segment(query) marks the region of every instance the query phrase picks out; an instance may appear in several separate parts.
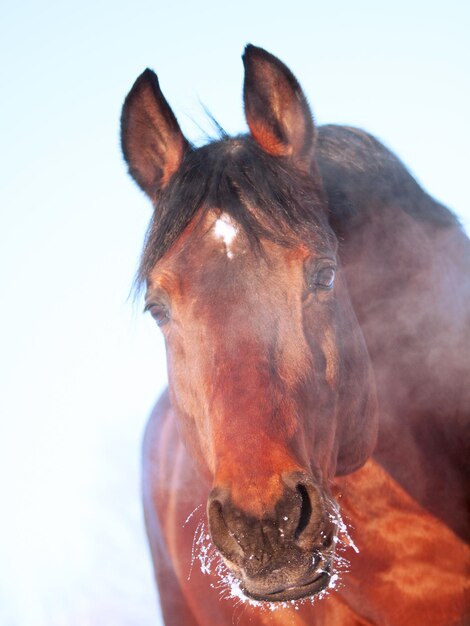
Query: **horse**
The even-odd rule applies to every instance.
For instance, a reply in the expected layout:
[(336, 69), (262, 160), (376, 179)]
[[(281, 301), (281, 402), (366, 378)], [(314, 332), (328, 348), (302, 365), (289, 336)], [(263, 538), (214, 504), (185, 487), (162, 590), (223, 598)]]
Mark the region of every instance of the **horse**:
[(161, 329), (166, 343), (169, 385), (153, 410), (144, 435), (142, 484), (145, 521), (164, 620), (167, 626), (281, 625), (350, 626), (445, 626), (470, 623), (468, 604), (469, 527), (468, 504), (470, 389), (468, 371), (470, 245), (455, 216), (421, 188), (397, 157), (367, 132), (346, 126), (316, 126), (305, 95), (293, 74), (277, 57), (250, 44), (244, 49), (244, 107), (249, 133), (230, 138), (221, 128), (219, 137), (196, 149), (184, 136), (152, 70), (144, 70), (124, 101), (121, 122), (122, 150), (131, 175), (153, 203), (154, 211), (145, 242), (136, 283), (146, 289), (145, 307)]

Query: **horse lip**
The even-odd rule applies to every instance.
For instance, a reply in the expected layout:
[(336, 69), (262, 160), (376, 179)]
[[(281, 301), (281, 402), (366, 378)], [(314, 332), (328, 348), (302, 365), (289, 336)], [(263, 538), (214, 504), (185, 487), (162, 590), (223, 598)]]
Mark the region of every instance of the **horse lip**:
[(327, 588), (330, 580), (330, 568), (328, 564), (320, 573), (307, 583), (299, 585), (295, 585), (270, 593), (256, 594), (258, 593), (250, 591), (243, 585), (243, 591), (247, 597), (257, 601), (277, 602), (281, 602), (297, 600), (315, 595)]

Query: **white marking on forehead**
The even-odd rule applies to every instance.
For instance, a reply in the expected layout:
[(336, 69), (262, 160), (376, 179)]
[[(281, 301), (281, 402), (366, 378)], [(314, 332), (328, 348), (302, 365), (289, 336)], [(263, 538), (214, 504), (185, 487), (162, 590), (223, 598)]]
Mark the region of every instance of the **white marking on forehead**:
[(230, 247), (238, 233), (238, 227), (234, 223), (230, 216), (224, 213), (217, 219), (213, 231), (215, 238), (222, 239), (225, 245), (227, 257), (232, 259), (233, 253)]

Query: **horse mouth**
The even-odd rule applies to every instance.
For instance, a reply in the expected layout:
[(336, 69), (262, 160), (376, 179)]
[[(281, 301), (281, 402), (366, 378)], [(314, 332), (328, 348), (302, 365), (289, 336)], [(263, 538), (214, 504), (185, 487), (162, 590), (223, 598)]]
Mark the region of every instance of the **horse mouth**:
[(241, 587), (246, 596), (256, 601), (273, 602), (282, 602), (299, 600), (305, 598), (318, 594), (324, 590), (329, 586), (331, 576), (329, 563), (325, 568), (316, 575), (313, 579), (306, 583), (302, 584), (294, 585), (282, 588), (269, 593), (265, 591), (261, 593), (248, 589), (245, 584)]

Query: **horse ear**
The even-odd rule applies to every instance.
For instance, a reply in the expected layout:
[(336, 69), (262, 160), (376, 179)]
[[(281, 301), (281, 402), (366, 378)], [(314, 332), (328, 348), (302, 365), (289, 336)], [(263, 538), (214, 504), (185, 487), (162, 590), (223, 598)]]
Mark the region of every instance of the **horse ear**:
[(168, 103), (161, 92), (156, 74), (147, 68), (135, 82), (124, 103), (121, 118), (121, 143), (124, 157), (128, 165), (130, 174), (150, 198), (155, 201), (159, 193), (178, 169), (189, 146)]
[(247, 44), (243, 57), (245, 69), (244, 94), (245, 115), (253, 138), (266, 152), (274, 156), (283, 156), (292, 157), (300, 164), (309, 162), (313, 153), (314, 141), (314, 127), (312, 115), (305, 96), (298, 82), (292, 73), (279, 59), (262, 49)]

